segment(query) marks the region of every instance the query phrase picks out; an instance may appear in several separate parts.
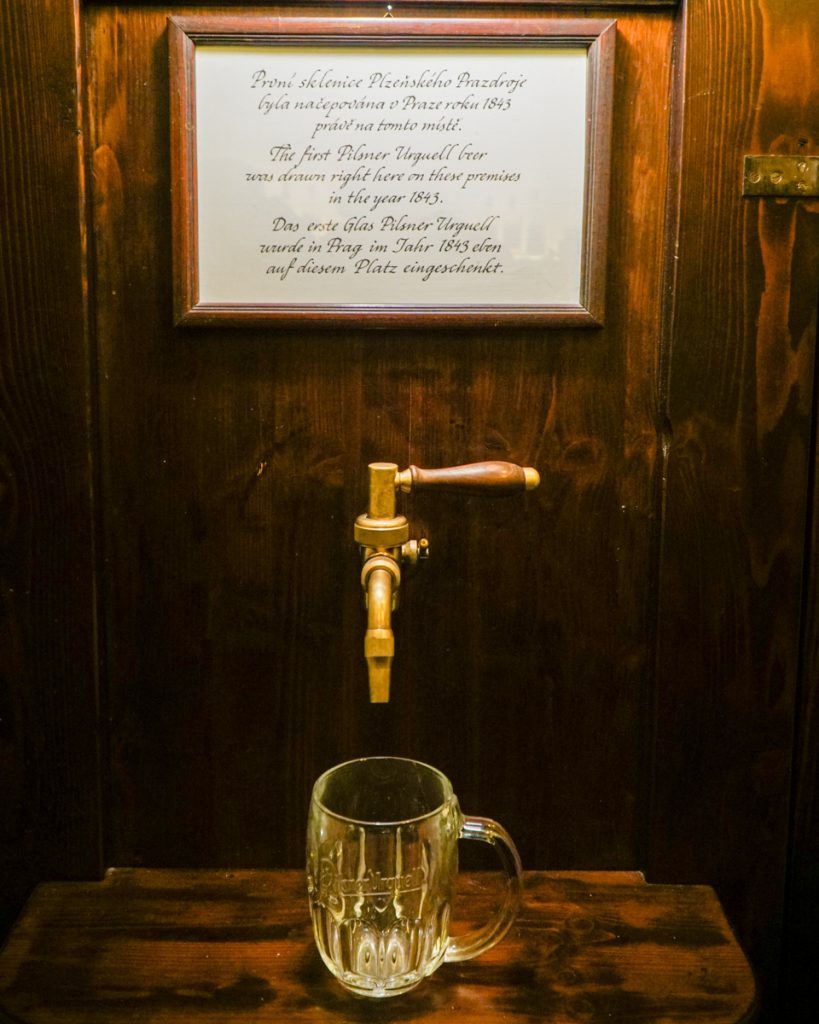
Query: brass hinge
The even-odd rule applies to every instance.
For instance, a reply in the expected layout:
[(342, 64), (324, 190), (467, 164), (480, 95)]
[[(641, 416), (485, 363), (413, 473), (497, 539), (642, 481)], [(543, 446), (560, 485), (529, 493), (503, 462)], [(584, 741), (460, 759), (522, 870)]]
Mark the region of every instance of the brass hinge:
[(795, 197), (819, 197), (819, 156), (782, 156), (762, 155), (758, 156), (746, 155), (744, 161), (743, 196)]

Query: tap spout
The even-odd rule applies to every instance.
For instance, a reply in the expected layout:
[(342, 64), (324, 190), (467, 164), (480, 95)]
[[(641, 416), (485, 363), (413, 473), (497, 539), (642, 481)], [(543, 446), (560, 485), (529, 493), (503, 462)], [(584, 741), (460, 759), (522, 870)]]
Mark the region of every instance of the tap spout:
[(364, 644), (364, 652), (368, 666), (370, 698), (371, 703), (385, 703), (389, 701), (391, 673), (395, 644), (391, 621), (392, 612), (396, 605), (398, 588), (400, 584), (400, 571), (397, 561), (388, 555), (380, 553), (366, 559), (362, 571), (362, 584), (365, 590), (368, 621)]

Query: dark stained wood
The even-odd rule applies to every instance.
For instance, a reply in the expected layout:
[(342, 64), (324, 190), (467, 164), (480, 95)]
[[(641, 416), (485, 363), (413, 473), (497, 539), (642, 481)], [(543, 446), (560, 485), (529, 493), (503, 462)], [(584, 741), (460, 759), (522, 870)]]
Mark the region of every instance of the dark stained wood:
[[(813, 1012), (815, 1001), (811, 979), (815, 968), (817, 944), (816, 909), (819, 904), (819, 563), (816, 556), (819, 551), (819, 435), (814, 424), (813, 453), (813, 484), (810, 507), (811, 527), (806, 559), (805, 608), (797, 710), (793, 797), (793, 825), (790, 839), (787, 899), (785, 907), (781, 978), (782, 1004), (791, 1020), (808, 1019)], [(818, 395), (814, 391), (814, 409)]]
[(651, 822), (650, 878), (706, 881), (714, 885), (749, 949), (764, 985), (772, 1020), (786, 1019), (774, 1013), (789, 821), (793, 733), (796, 708), (811, 420), (815, 414), (813, 378), (819, 266), (819, 203), (741, 198), (739, 178), (743, 154), (816, 152), (819, 142), (819, 84), (808, 70), (819, 58), (819, 6), (737, 0), (726, 7), (697, 0), (686, 5), (679, 234), (673, 250), (676, 270), (668, 381), (668, 454), (661, 553), (654, 812)]
[[(121, 1020), (186, 1024), (217, 1018), (223, 1024), (253, 1019), (261, 1022), (390, 1021), (449, 1022), (458, 1012), (471, 1022), (548, 1020), (552, 1024), (590, 1021), (737, 1024), (753, 1020), (755, 981), (711, 888), (647, 885), (638, 873), (527, 873), (522, 910), (506, 939), (482, 957), (458, 964), (444, 964), (412, 992), (380, 1003), (347, 994), (323, 965), (313, 941), (302, 872), (193, 872), (121, 869), (110, 873), (102, 883), (41, 885), (0, 956), (0, 1005), (23, 1024), (91, 1024)], [(487, 919), (497, 895), (493, 876), (480, 873), (461, 877), (455, 917), (459, 927)]]
[[(510, 828), (528, 865), (633, 867), (638, 862), (640, 810), (645, 800), (643, 723), (652, 667), (652, 602), (644, 581), (652, 562), (657, 442), (655, 376), (660, 323), (671, 16), (666, 12), (619, 16), (611, 229), (616, 258), (609, 261), (606, 327), (593, 333), (483, 328), (437, 335), (406, 329), (367, 333), (351, 327), (192, 332), (172, 326), (167, 8), (89, 8), (86, 24), (90, 148), (94, 188), (92, 239), (95, 254), (107, 591), (112, 778), (111, 857), (112, 863), (294, 866), (302, 861), (304, 815), (313, 778), (336, 761), (378, 751), (416, 756), (446, 770), (470, 811), (494, 816)], [(414, 536), (429, 535), (432, 555), (424, 569), (402, 584), (392, 702), (384, 709), (369, 706), (363, 647), (365, 620), (352, 524), (367, 505), (366, 464), (382, 460), (432, 467), (497, 458), (535, 466), (544, 478), (539, 491), (500, 500), (425, 493), (404, 500)]]
[[(185, 331), (173, 328), (170, 148), (166, 24), (172, 4), (2, 0), (2, 166), (0, 405), (0, 902), (7, 917), (38, 878), (95, 875), (101, 864), (299, 866), (309, 786), (323, 767), (365, 753), (419, 756), (447, 771), (469, 812), (493, 815), (512, 831), (529, 868), (649, 868), (652, 879), (714, 884), (749, 952), (762, 986), (767, 1021), (799, 1020), (812, 1001), (817, 848), (817, 611), (814, 528), (808, 538), (819, 239), (816, 202), (741, 199), (742, 158), (746, 152), (819, 152), (815, 73), (819, 7), (808, 0), (686, 0), (681, 5), (584, 3), (593, 16), (618, 19), (606, 323), (602, 331), (460, 328), (433, 333), (402, 327), (365, 333), (356, 326)], [(402, 585), (392, 703), (369, 706), (362, 646), (365, 625), (352, 524), (367, 502), (366, 463), (378, 460), (437, 467), (486, 459), (533, 464), (543, 476), (539, 491), (502, 499), (419, 492), (401, 499), (416, 535), (431, 537), (431, 561)], [(185, 6), (184, 14), (322, 15), (326, 4)], [(469, 17), (466, 3), (401, 5), (411, 16)], [(526, 5), (535, 17), (579, 17), (577, 5)], [(89, 184), (88, 239), (94, 273), (84, 280), (84, 173)], [(79, 64), (89, 113), (77, 135), (76, 91)], [(377, 12), (366, 3), (332, 7), (360, 18)], [(100, 857), (99, 791), (109, 797)], [(103, 570), (94, 609), (94, 544)], [(791, 904), (782, 932), (787, 868)], [(680, 195), (667, 195), (679, 170)]]
[(89, 351), (84, 329), (85, 295), (83, 217), (77, 106), (76, 43), (72, 5), (61, 0), (35, 0), (27, 4), (0, 3), (0, 34), (4, 52), (0, 64), (0, 124), (2, 128), (0, 260), (0, 388), (0, 933), (18, 910), (34, 882), (46, 877), (85, 876), (99, 872), (99, 835), (93, 522), (91, 508), (92, 449), (89, 428)]

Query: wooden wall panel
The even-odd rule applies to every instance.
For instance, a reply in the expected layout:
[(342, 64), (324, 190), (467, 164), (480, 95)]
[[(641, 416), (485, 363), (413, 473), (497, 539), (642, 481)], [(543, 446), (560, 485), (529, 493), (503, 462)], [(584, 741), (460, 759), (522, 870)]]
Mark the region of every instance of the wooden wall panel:
[[(603, 6), (619, 20), (607, 327), (597, 331), (177, 330), (172, 327), (166, 14), (219, 10), (211, 5), (0, 2), (3, 158), (0, 552), (0, 869), (3, 912), (12, 912), (38, 877), (94, 876), (103, 864), (300, 865), (309, 784), (324, 766), (359, 753), (394, 752), (423, 757), (451, 774), (467, 811), (498, 816), (518, 839), (528, 868), (648, 868), (657, 880), (715, 883), (762, 982), (769, 1020), (783, 1020), (776, 1000), (787, 867), (792, 881), (785, 987), (798, 1020), (815, 945), (807, 906), (816, 888), (816, 583), (808, 588), (801, 664), (799, 649), (807, 526), (819, 261), (816, 201), (742, 200), (739, 189), (745, 152), (819, 152), (815, 68), (819, 10), (810, 0), (685, 0), (678, 19), (669, 4)], [(497, 457), (536, 464), (544, 481), (539, 492), (505, 501), (422, 494), (405, 503), (415, 532), (431, 537), (432, 560), (402, 588), (393, 702), (370, 707), (361, 652), (364, 624), (352, 523), (366, 503), (366, 462), (380, 458), (434, 465)], [(102, 580), (99, 592), (107, 688), (96, 690), (93, 491), (97, 503)], [(90, 187), (91, 338), (86, 337), (81, 144), (85, 146)], [(673, 233), (664, 236), (670, 149), (681, 184)], [(86, 140), (76, 132), (77, 59), (87, 86)], [(105, 794), (105, 851), (100, 855), (99, 789)], [(442, 16), (465, 15), (458, 5), (435, 5)], [(535, 16), (576, 14), (560, 3)]]
[(654, 876), (714, 883), (755, 962), (769, 1000), (774, 998), (787, 846), (807, 501), (819, 263), (819, 203), (814, 200), (759, 200), (740, 197), (743, 154), (816, 152), (819, 145), (819, 86), (813, 73), (819, 55), (819, 7), (776, 0), (734, 0), (726, 5), (694, 0), (686, 5), (680, 222), (675, 257), (677, 271), (668, 388), (669, 447), (662, 554), (654, 811), (651, 864)]
[[(86, 22), (100, 382), (112, 745), (111, 861), (120, 864), (301, 864), (305, 807), (313, 777), (336, 760), (381, 750), (419, 756), (450, 772), (466, 808), (502, 819), (516, 836), (529, 866), (627, 867), (638, 861), (640, 816), (645, 806), (645, 721), (652, 670), (653, 612), (649, 575), (656, 522), (656, 374), (661, 311), (671, 15), (667, 12), (619, 14), (610, 276), (607, 328), (556, 334), (542, 329), (374, 332), (336, 327), (266, 331), (173, 329), (172, 325), (165, 8), (92, 7)], [(366, 464), (376, 459), (433, 466), (502, 457), (536, 465), (544, 478), (539, 492), (505, 501), (423, 494), (406, 503), (413, 529), (430, 535), (430, 564), (402, 586), (392, 703), (370, 707), (362, 652), (364, 619), (351, 526), (366, 504)]]
[(77, 110), (76, 22), (72, 3), (38, 0), (24, 4), (0, 2), (0, 31), (4, 52), (0, 65), (0, 121), (3, 145), (0, 166), (0, 605), (0, 934), (36, 882), (44, 877), (87, 877), (99, 871), (99, 844), (96, 671), (89, 421), (89, 354), (85, 336), (83, 219)]
[(819, 576), (816, 553), (819, 549), (819, 491), (819, 448), (814, 430), (811, 534), (806, 557), (807, 579), (800, 680), (797, 705), (792, 819), (793, 825), (790, 839), (782, 956), (781, 983), (783, 998), (793, 1019), (809, 1019), (813, 1011), (815, 999), (813, 980), (817, 949), (815, 920), (816, 908), (819, 903)]

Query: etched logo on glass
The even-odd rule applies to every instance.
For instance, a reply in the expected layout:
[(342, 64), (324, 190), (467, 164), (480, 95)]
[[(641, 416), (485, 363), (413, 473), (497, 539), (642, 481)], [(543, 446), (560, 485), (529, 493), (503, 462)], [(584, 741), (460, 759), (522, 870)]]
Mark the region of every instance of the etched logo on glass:
[[(316, 942), (324, 963), (345, 987), (359, 994), (380, 997), (409, 991), (444, 961), (470, 958), (494, 945), (509, 928), (520, 898), (520, 862), (509, 835), (495, 821), (463, 817), (447, 778), (428, 766), (401, 758), (371, 758), (347, 763), (327, 772), (315, 784), (308, 822), (307, 859), (308, 892)], [(501, 908), (484, 927), (463, 936), (449, 937), (449, 917), (457, 865), (457, 838), (477, 838), (491, 843), (499, 853), (507, 876), (507, 895)]]

